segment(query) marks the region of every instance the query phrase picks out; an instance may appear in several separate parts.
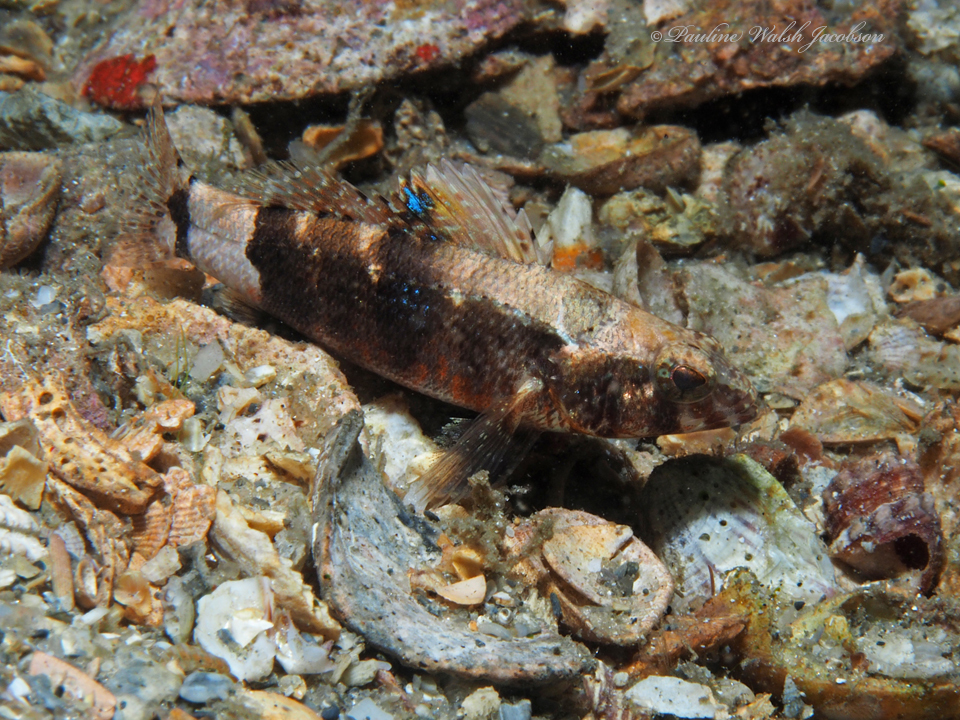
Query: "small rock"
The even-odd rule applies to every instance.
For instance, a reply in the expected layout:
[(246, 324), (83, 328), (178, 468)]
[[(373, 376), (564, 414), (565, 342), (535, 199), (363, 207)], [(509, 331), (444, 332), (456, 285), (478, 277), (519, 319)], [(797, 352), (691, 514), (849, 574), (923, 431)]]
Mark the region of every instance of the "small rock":
[(117, 653), (118, 671), (104, 683), (118, 698), (118, 706), (121, 697), (137, 699), (147, 706), (173, 700), (181, 686), (181, 677), (162, 666), (132, 654), (128, 654), (125, 648)]
[(235, 134), (231, 122), (210, 109), (194, 106), (183, 106), (166, 116), (167, 122), (171, 136), (188, 167), (209, 172), (220, 172), (224, 170), (237, 170), (249, 168), (253, 160), (245, 151)]
[(348, 711), (347, 716), (348, 720), (393, 720), (393, 715), (384, 711), (371, 699), (365, 698)]
[(151, 707), (138, 697), (130, 695), (121, 695), (117, 697), (117, 708), (112, 720), (149, 720), (154, 716)]
[(464, 720), (492, 720), (500, 714), (501, 700), (495, 688), (491, 687), (483, 687), (473, 692), (462, 701), (461, 707), (464, 714)]
[(154, 557), (149, 560), (141, 567), (140, 571), (149, 582), (153, 584), (161, 584), (180, 569), (181, 565), (178, 553), (174, 548), (169, 545), (165, 545)]
[(626, 693), (626, 697), (639, 708), (658, 714), (668, 714), (681, 718), (714, 718), (727, 716), (721, 705), (717, 703), (710, 689), (706, 686), (672, 677), (651, 676), (633, 685)]
[(124, 124), (110, 116), (79, 111), (67, 104), (41, 93), (30, 86), (13, 93), (0, 92), (0, 146), (18, 150), (39, 150), (65, 145), (101, 141), (118, 133), (124, 128)]
[(217, 673), (196, 671), (192, 673), (185, 678), (179, 692), (179, 696), (186, 701), (198, 704), (206, 703), (227, 698), (235, 687), (235, 683), (227, 676)]
[(562, 135), (562, 126), (559, 114), (559, 98), (553, 77), (554, 61), (552, 56), (547, 55), (527, 64), (515, 79), (498, 92), (488, 92), (466, 108), (467, 132), (473, 142), (484, 152), (492, 151), (514, 156), (535, 158), (546, 144), (558, 142)]
[(529, 720), (532, 716), (532, 704), (530, 700), (525, 699), (513, 704), (500, 704), (499, 713), (500, 720)]

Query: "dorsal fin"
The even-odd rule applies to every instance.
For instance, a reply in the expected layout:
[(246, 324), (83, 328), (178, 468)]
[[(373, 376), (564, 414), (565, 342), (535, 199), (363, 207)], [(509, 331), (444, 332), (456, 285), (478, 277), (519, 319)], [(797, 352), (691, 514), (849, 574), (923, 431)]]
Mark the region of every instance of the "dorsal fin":
[(428, 165), (425, 172), (412, 171), (409, 180), (401, 180), (400, 199), (407, 209), (450, 242), (518, 262), (549, 264), (549, 249), (537, 243), (525, 212), (515, 213), (504, 198), (498, 196), (470, 165), (464, 164), (458, 166), (447, 160), (442, 160), (438, 166)]
[(236, 186), (236, 193), (256, 199), (265, 204), (337, 216), (374, 224), (385, 224), (395, 220), (395, 212), (382, 197), (369, 198), (349, 182), (336, 178), (325, 170), (311, 165), (292, 162), (273, 161), (247, 173)]

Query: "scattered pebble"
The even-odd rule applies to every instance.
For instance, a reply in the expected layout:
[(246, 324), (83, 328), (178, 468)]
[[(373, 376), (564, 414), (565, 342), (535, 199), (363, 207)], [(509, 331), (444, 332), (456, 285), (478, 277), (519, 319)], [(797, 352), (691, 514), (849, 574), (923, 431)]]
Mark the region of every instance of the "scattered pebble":
[(225, 699), (234, 691), (235, 683), (229, 677), (216, 673), (196, 671), (190, 674), (185, 678), (179, 691), (179, 696), (189, 702), (198, 704), (209, 703), (215, 700)]

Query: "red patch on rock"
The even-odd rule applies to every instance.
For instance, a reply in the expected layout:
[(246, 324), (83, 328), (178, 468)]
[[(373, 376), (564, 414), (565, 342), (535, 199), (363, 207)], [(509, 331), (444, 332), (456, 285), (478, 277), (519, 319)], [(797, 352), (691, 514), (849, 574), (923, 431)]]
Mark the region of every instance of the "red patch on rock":
[(147, 82), (147, 77), (156, 67), (155, 56), (151, 54), (138, 61), (132, 53), (103, 60), (95, 65), (83, 89), (83, 95), (99, 105), (121, 110), (132, 110), (142, 108), (144, 103), (139, 90)]
[(431, 62), (439, 56), (440, 52), (440, 48), (434, 44), (423, 44), (416, 48), (415, 53), (423, 62), (427, 63)]

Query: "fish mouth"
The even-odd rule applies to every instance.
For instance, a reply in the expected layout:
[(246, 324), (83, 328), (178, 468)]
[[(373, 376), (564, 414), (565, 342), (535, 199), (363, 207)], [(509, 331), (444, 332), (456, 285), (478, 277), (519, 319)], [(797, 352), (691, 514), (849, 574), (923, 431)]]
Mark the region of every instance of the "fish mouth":
[(681, 423), (685, 432), (716, 429), (737, 426), (755, 419), (760, 409), (757, 392), (749, 378), (743, 373), (732, 366), (716, 364), (717, 374), (717, 384), (710, 396), (698, 402), (688, 405), (682, 415)]
[(748, 377), (738, 369), (728, 366), (718, 373), (718, 386), (712, 395), (719, 411), (725, 409), (726, 421), (723, 426), (735, 426), (751, 421), (757, 417), (760, 409), (757, 391)]

